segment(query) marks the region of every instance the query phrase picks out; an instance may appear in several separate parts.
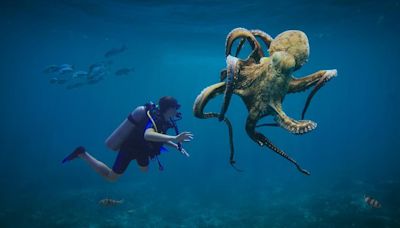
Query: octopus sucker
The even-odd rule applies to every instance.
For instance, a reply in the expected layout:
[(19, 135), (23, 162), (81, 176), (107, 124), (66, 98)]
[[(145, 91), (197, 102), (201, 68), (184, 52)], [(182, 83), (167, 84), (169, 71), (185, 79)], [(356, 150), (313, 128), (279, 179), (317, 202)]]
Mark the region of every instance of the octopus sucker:
[[(306, 175), (311, 174), (302, 168), (298, 163), (287, 154), (276, 146), (263, 134), (255, 130), (263, 126), (279, 126), (294, 134), (306, 134), (317, 127), (317, 123), (310, 120), (304, 120), (305, 114), (315, 93), (338, 74), (336, 70), (321, 70), (307, 76), (298, 78), (293, 76), (294, 72), (298, 70), (309, 60), (309, 42), (305, 33), (298, 30), (286, 30), (274, 38), (260, 30), (255, 29), (235, 28), (227, 36), (225, 44), (225, 54), (227, 61), (227, 66), (220, 73), (220, 82), (204, 89), (196, 99), (193, 108), (194, 115), (200, 119), (218, 118), (227, 124), (229, 131), (229, 139), (231, 150), (230, 163), (234, 165), (233, 154), (233, 133), (231, 124), (226, 116), (232, 95), (240, 96), (248, 111), (245, 129), (249, 137), (260, 146), (265, 146), (296, 166), (299, 171)], [(282, 102), (287, 94), (305, 91), (313, 88), (306, 101), (301, 116), (301, 120), (296, 120), (286, 115), (282, 107)], [(220, 112), (204, 113), (204, 108), (209, 100), (224, 93), (224, 99)], [(237, 57), (246, 39), (250, 44), (252, 51), (246, 59), (241, 59)], [(274, 117), (275, 123), (265, 124), (257, 124), (260, 119), (268, 116)], [(239, 45), (234, 56), (230, 55), (233, 44), (236, 39), (240, 39)], [(260, 39), (268, 49), (263, 50), (256, 37)], [(264, 56), (268, 51), (269, 57)]]

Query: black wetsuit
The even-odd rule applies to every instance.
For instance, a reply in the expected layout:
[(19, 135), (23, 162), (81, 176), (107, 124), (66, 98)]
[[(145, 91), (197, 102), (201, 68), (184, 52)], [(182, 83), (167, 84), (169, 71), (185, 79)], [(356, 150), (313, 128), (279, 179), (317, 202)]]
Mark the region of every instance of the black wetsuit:
[[(127, 138), (122, 144), (117, 157), (114, 163), (112, 170), (116, 173), (121, 174), (125, 171), (129, 164), (132, 160), (136, 160), (139, 166), (144, 167), (148, 166), (149, 162), (149, 158), (153, 158), (160, 154), (160, 150), (163, 144), (162, 142), (152, 142), (144, 140), (144, 133), (146, 129), (151, 128), (155, 129), (152, 123), (148, 117), (144, 118), (144, 121), (138, 122), (134, 120), (131, 116), (128, 116), (128, 120), (135, 125), (133, 129)], [(159, 133), (165, 134), (168, 129), (172, 127), (170, 123), (166, 122), (163, 118), (157, 118), (156, 116), (152, 116), (156, 124), (157, 129)]]

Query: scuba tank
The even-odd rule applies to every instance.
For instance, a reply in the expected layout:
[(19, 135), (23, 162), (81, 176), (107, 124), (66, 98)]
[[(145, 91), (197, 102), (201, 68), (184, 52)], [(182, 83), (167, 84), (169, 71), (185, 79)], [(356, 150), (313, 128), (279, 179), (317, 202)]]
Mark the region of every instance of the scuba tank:
[(105, 141), (106, 146), (109, 148), (114, 151), (118, 151), (123, 143), (134, 129), (137, 127), (144, 127), (148, 120), (146, 113), (149, 110), (151, 110), (157, 106), (154, 103), (150, 102), (142, 106), (138, 107), (130, 113), (127, 117), (112, 133)]

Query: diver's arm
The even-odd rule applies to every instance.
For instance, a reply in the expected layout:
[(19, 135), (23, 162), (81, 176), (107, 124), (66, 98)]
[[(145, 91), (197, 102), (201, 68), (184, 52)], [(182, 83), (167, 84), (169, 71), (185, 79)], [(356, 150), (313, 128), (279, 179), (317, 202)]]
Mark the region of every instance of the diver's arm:
[(192, 138), (193, 140), (193, 134), (192, 134), (189, 132), (183, 132), (176, 136), (171, 136), (166, 134), (162, 134), (157, 132), (152, 128), (147, 128), (144, 134), (144, 139), (148, 141), (160, 142), (164, 142), (165, 143), (169, 141), (171, 141), (174, 143), (178, 143), (184, 141), (190, 141)]
[(144, 139), (148, 141), (158, 142), (162, 142), (167, 143), (167, 142), (172, 140), (176, 137), (168, 135), (159, 133), (157, 132), (152, 128), (147, 128), (144, 134)]
[(167, 145), (173, 147), (175, 149), (179, 149), (178, 145), (171, 141), (167, 141), (166, 144)]
[(166, 144), (167, 145), (174, 147), (174, 148), (184, 155), (188, 157), (190, 157), (189, 153), (183, 148), (182, 147), (180, 151), (179, 148), (179, 146), (171, 141), (167, 141)]

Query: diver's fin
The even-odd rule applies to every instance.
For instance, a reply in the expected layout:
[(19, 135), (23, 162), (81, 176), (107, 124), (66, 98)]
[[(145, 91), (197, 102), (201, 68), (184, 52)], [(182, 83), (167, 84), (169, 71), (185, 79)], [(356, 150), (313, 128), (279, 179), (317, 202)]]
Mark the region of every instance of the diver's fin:
[(68, 161), (70, 161), (76, 158), (81, 154), (82, 154), (86, 151), (84, 147), (82, 146), (80, 146), (76, 148), (73, 152), (63, 159), (62, 163), (64, 163)]

